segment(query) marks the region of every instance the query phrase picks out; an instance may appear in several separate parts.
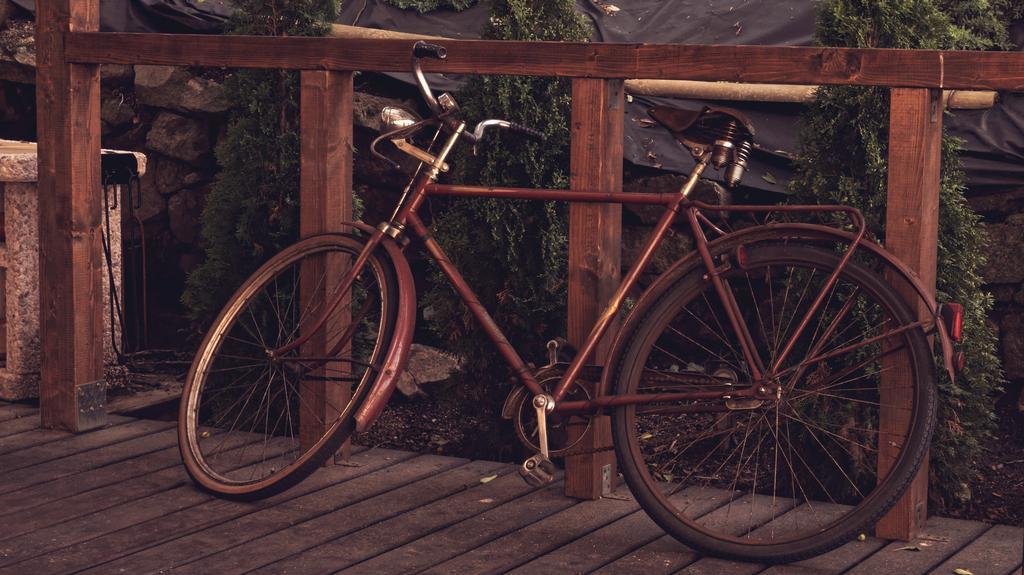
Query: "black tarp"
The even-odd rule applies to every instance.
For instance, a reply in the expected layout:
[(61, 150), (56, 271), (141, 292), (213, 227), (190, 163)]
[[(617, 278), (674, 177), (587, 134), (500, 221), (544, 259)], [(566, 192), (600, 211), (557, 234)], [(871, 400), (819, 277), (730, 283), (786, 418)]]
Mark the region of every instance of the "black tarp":
[[(805, 45), (810, 43), (814, 25), (814, 10), (810, 2), (757, 0), (742, 2), (715, 0), (635, 0), (597, 3), (590, 0), (576, 0), (577, 9), (591, 20), (594, 28), (593, 41), (615, 42)], [(439, 10), (426, 14), (396, 8), (379, 0), (352, 0), (343, 4), (337, 23), (373, 28), (458, 38), (477, 38), (489, 19), (489, 6), (483, 2), (461, 12)], [(784, 155), (771, 153), (766, 150), (792, 150), (796, 137), (793, 126), (803, 106), (797, 105), (742, 103), (732, 102), (727, 105), (747, 112), (758, 127), (758, 150), (753, 154), (745, 184), (753, 188), (778, 192), (784, 191), (790, 169)], [(689, 172), (694, 163), (688, 152), (663, 129), (636, 120), (647, 117), (646, 110), (653, 103), (697, 108), (708, 102), (636, 97), (626, 104), (624, 158), (633, 164), (683, 173)], [(457, 76), (430, 75), (431, 83), (441, 89), (454, 91), (465, 79)], [(412, 84), (412, 74), (388, 74), (402, 81)], [(610, 4), (619, 9), (611, 14), (605, 11)]]
[[(591, 20), (594, 26), (593, 41), (621, 42), (780, 45), (810, 45), (815, 21), (814, 2), (801, 0), (576, 0), (577, 9)], [(964, 140), (963, 162), (972, 191), (1022, 186), (1024, 179), (1024, 94), (1003, 94), (993, 110), (963, 111), (947, 114), (945, 121), (950, 133)], [(219, 33), (232, 9), (230, 0), (101, 0), (101, 29), (106, 31)], [(462, 12), (439, 10), (426, 14), (396, 8), (380, 0), (344, 0), (337, 23), (457, 38), (478, 38), (490, 15), (486, 0)], [(745, 184), (759, 189), (782, 191), (790, 174), (786, 156), (796, 150), (801, 105), (718, 102), (747, 112), (757, 125), (758, 143)], [(663, 129), (632, 120), (646, 117), (646, 107), (655, 102), (696, 109), (708, 102), (639, 97), (626, 104), (625, 159), (635, 164), (686, 173), (694, 164), (687, 153)], [(437, 75), (431, 77), (439, 89), (451, 90), (461, 85), (462, 78)], [(1013, 28), (1014, 41), (1024, 42), (1024, 22)], [(12, 0), (28, 10), (34, 9), (34, 0)], [(412, 84), (411, 74), (394, 74), (396, 78)]]
[[(615, 1), (576, 0), (577, 9), (588, 16), (594, 25), (593, 41), (618, 42), (774, 45), (811, 45), (815, 22), (814, 3), (806, 0), (625, 0)], [(631, 163), (685, 173), (693, 167), (693, 159), (665, 130), (635, 120), (646, 118), (646, 109), (653, 103), (697, 109), (708, 103), (735, 108), (747, 113), (757, 126), (757, 146), (744, 185), (782, 193), (792, 171), (787, 157), (797, 150), (800, 116), (806, 107), (796, 104), (722, 102), (636, 97), (626, 107), (624, 158)], [(971, 191), (1024, 186), (1024, 94), (1001, 94), (1000, 101), (989, 111), (956, 111), (944, 117), (949, 133), (964, 140), (962, 158)], [(352, 0), (344, 4), (339, 23), (375, 28), (461, 38), (474, 37), (485, 25), (489, 15), (487, 5), (480, 4), (460, 13), (443, 10), (424, 15), (398, 9), (379, 0)], [(457, 87), (459, 78), (434, 77), (445, 90)], [(1024, 42), (1024, 25), (1014, 29), (1014, 40)], [(610, 14), (605, 10), (609, 3), (619, 9)], [(394, 75), (410, 83), (412, 75)]]
[[(101, 30), (113, 32), (203, 33), (219, 33), (223, 31), (224, 23), (233, 11), (233, 4), (228, 0), (101, 0), (100, 5)], [(36, 0), (12, 0), (13, 3), (34, 13)]]

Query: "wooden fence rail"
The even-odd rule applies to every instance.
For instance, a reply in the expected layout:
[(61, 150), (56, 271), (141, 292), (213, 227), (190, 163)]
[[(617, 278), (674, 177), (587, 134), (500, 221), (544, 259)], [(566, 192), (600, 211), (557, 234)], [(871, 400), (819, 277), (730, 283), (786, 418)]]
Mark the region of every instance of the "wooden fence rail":
[[(455, 40), (445, 42), (449, 57), (443, 62), (424, 62), (423, 70), (462, 73), (605, 78), (679, 79), (782, 84), (831, 84), (960, 89), (1024, 90), (1024, 62), (1020, 53), (758, 46), (574, 43)], [(65, 36), (66, 61), (78, 63), (100, 63), (351, 70), (409, 72), (410, 39), (288, 38), (232, 36), (196, 36), (112, 33), (70, 33)]]
[[(52, 0), (40, 3), (37, 16), (40, 220), (43, 365), (41, 410), (43, 425), (78, 431), (84, 427), (94, 384), (102, 379), (100, 266), (99, 93), (98, 63), (195, 66), (302, 69), (302, 233), (337, 230), (351, 193), (351, 71), (409, 71), (410, 39), (287, 38), (99, 33), (99, 0)], [(894, 89), (890, 133), (900, 137), (890, 148), (888, 248), (907, 260), (933, 286), (938, 202), (938, 147), (941, 136), (941, 111), (937, 95), (941, 89), (1024, 90), (1024, 54), (797, 47), (514, 42), (447, 40), (448, 60), (423, 62), (427, 71), (572, 77), (573, 85), (571, 188), (578, 190), (615, 190), (621, 182), (623, 105), (621, 79), (643, 78), (790, 84), (830, 84), (886, 86)], [(570, 208), (570, 339), (581, 339), (619, 275), (619, 206), (580, 205)], [(880, 536), (911, 538), (924, 516), (926, 475), (921, 474), (915, 488), (879, 526)], [(600, 497), (603, 472), (615, 463), (606, 452), (571, 458), (566, 484), (575, 496)], [(585, 444), (597, 447), (608, 440), (607, 422), (595, 427)]]

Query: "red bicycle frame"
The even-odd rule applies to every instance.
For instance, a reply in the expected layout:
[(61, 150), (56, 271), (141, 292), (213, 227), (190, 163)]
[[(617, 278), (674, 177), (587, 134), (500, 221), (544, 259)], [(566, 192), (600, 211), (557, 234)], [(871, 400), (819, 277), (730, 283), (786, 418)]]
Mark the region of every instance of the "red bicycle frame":
[[(536, 396), (547, 393), (439, 244), (416, 213), (427, 197), (438, 196), (649, 205), (664, 205), (664, 210), (636, 261), (626, 275), (552, 393), (555, 411), (566, 413), (591, 413), (613, 406), (692, 400), (761, 397), (774, 392), (774, 386), (766, 393), (766, 383), (780, 375), (778, 371), (811, 321), (852, 256), (865, 239), (865, 221), (857, 209), (836, 205), (771, 206), (757, 205), (715, 206), (687, 199), (709, 162), (707, 153), (701, 157), (684, 185), (675, 193), (582, 192), (566, 190), (515, 188), (436, 184), (436, 179), (446, 157), (463, 130), (461, 126), (451, 134), (427, 171), (418, 173), (402, 197), (391, 219), (374, 229), (325, 311), (304, 336), (271, 353), (283, 359), (284, 354), (299, 347), (320, 328), (348, 290), (373, 251), (389, 236), (397, 238), (408, 230), (419, 239), (519, 380)], [(747, 389), (733, 387), (727, 391), (697, 391), (636, 395), (602, 395), (586, 400), (563, 401), (620, 310), (629, 292), (636, 284), (680, 212), (685, 216), (694, 238), (696, 248), (711, 283), (722, 302), (730, 326), (736, 335), (752, 375), (752, 383)], [(766, 216), (775, 213), (844, 213), (852, 227), (852, 233), (835, 229), (837, 236), (843, 233), (848, 245), (839, 263), (771, 365), (763, 363), (726, 280), (722, 266), (714, 260), (709, 248), (708, 232), (721, 236), (729, 235), (706, 217), (705, 212), (754, 213)], [(391, 393), (372, 393), (368, 403), (377, 402), (381, 405), (365, 405), (361, 410), (372, 414), (379, 413)]]

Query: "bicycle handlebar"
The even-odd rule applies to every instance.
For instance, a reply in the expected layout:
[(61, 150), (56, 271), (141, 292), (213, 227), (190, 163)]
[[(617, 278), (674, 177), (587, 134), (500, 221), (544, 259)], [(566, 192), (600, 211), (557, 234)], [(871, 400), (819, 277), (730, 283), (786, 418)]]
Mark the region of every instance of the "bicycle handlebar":
[(421, 40), (415, 43), (413, 49), (413, 56), (416, 58), (423, 58), (446, 59), (447, 53), (446, 48), (439, 45), (426, 42)]
[(441, 107), (434, 96), (425, 76), (422, 71), (419, 60), (422, 58), (427, 57), (438, 59), (445, 59), (447, 54), (446, 49), (438, 45), (429, 43), (421, 40), (415, 43), (413, 47), (412, 60), (414, 75), (421, 92), (428, 106), (435, 115), (440, 115), (442, 111)]
[[(420, 65), (420, 58), (430, 58), (444, 60), (447, 56), (446, 47), (420, 40), (413, 45), (412, 56), (413, 71), (417, 83), (423, 97), (431, 111), (437, 116), (441, 116), (445, 112), (432, 91)], [(538, 130), (516, 123), (505, 120), (495, 119), (490, 119), (479, 122), (473, 131), (464, 132), (464, 136), (475, 144), (482, 138), (486, 129), (492, 127), (504, 128), (539, 141), (544, 141), (547, 137)]]
[(542, 142), (546, 140), (546, 135), (541, 131), (513, 122), (509, 122), (509, 130), (515, 132), (522, 134), (532, 139)]
[(499, 128), (522, 134), (538, 141), (543, 141), (547, 138), (542, 132), (520, 124), (506, 120), (498, 119), (487, 119), (478, 123), (474, 130), (466, 135), (475, 143), (480, 141), (483, 137), (485, 132), (488, 128)]

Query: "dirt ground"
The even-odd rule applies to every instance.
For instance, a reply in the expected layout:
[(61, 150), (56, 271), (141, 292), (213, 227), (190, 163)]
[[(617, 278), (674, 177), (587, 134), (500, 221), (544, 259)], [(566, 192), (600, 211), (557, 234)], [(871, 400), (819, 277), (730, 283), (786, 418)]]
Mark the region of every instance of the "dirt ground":
[(500, 405), (476, 405), (456, 399), (430, 396), (407, 399), (396, 393), (380, 418), (369, 431), (356, 438), (357, 442), (363, 445), (478, 459), (517, 462), (529, 456), (517, 440), (511, 422), (500, 419)]
[[(980, 459), (979, 473), (971, 484), (972, 500), (961, 508), (945, 510), (942, 514), (961, 518), (1020, 526), (1024, 525), (1024, 414), (1019, 411), (1015, 403), (1008, 400), (998, 403), (999, 429), (984, 444)], [(1006, 395), (1016, 398), (1017, 394), (1012, 391)]]

